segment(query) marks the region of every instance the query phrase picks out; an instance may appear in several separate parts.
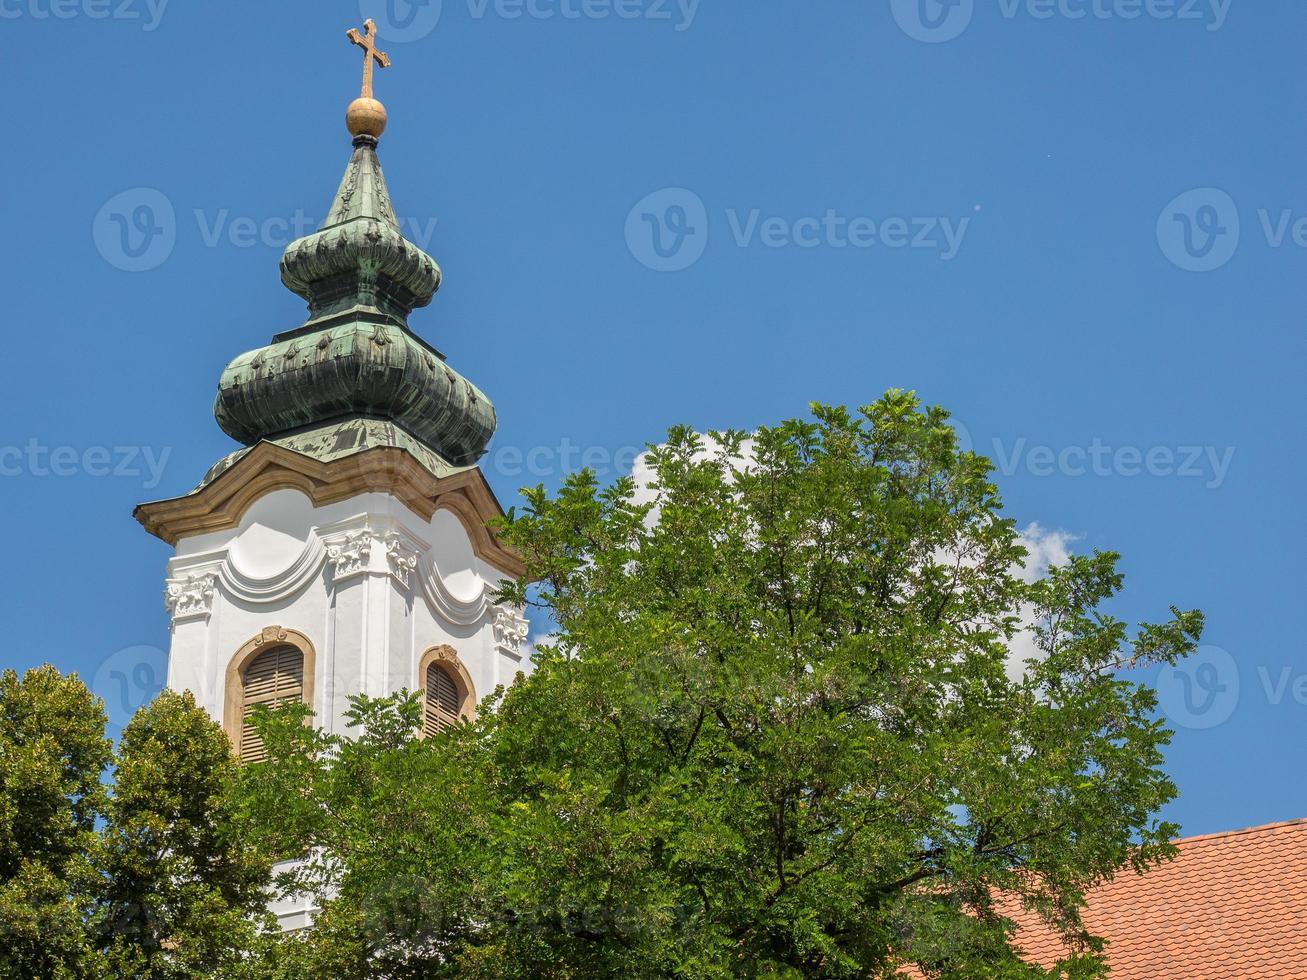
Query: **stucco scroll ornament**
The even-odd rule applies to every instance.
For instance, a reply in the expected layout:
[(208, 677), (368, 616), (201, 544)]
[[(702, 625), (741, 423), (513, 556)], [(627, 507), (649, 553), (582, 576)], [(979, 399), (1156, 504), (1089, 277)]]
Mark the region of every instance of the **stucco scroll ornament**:
[(340, 540), (329, 544), (327, 550), (328, 560), (332, 567), (333, 577), (338, 580), (345, 577), (367, 571), (369, 567), (371, 557), (372, 537), (368, 531), (350, 533)]
[(393, 533), (386, 536), (384, 542), (386, 546), (388, 563), (391, 574), (406, 588), (410, 586), (413, 574), (418, 566), (418, 554), (406, 545), (398, 534)]
[(165, 606), (175, 620), (184, 618), (209, 615), (212, 611), (213, 601), (217, 591), (218, 575), (211, 573), (189, 575), (168, 581), (165, 590)]
[(521, 608), (507, 605), (495, 605), (494, 632), (496, 645), (500, 651), (519, 659), (529, 633), (529, 622), (523, 617)]

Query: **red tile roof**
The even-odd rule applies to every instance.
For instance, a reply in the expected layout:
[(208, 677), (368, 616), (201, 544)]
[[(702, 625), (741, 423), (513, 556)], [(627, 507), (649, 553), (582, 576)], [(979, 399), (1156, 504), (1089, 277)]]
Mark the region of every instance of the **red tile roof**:
[[(1107, 956), (1113, 980), (1307, 980), (1307, 819), (1180, 840), (1176, 859), (1139, 876), (1127, 871), (1090, 893), (1085, 919), (1089, 931), (1108, 940)], [(1020, 925), (1017, 941), (1030, 961), (1048, 967), (1066, 954), (1059, 940), (1024, 912), (1013, 915)]]

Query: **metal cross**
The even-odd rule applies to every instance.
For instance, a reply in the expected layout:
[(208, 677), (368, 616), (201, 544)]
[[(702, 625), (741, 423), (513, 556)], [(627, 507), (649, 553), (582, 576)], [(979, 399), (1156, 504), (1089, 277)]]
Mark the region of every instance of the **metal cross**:
[(364, 23), (364, 34), (353, 28), (346, 33), (351, 43), (364, 49), (364, 67), (362, 93), (362, 98), (373, 99), (373, 86), (374, 64), (378, 64), (383, 68), (389, 68), (392, 62), (387, 54), (376, 48), (376, 24), (371, 18)]

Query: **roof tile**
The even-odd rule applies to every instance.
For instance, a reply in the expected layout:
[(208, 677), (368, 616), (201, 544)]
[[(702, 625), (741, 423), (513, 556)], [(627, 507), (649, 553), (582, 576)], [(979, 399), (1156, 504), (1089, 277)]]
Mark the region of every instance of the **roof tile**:
[[(1180, 840), (1176, 859), (1141, 876), (1127, 872), (1091, 891), (1084, 920), (1090, 932), (1108, 939), (1107, 956), (1113, 980), (1307, 980), (1307, 819)], [(1018, 909), (1007, 913), (1019, 923), (1017, 941), (1030, 961), (1049, 968), (1067, 953), (1060, 940), (1033, 915)]]

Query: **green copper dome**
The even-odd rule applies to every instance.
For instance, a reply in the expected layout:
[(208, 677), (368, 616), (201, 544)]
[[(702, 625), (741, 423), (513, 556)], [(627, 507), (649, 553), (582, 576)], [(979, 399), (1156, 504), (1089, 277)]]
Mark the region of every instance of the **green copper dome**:
[(482, 455), (496, 428), (495, 411), (488, 397), (446, 365), (443, 355), (409, 331), (409, 313), (430, 303), (442, 280), (437, 262), (401, 235), (378, 158), (374, 136), (356, 136), (353, 155), (323, 228), (287, 247), (281, 263), (282, 282), (309, 303), (309, 318), (304, 325), (275, 336), (270, 346), (241, 355), (222, 374), (214, 414), (222, 430), (245, 445), (355, 418), (392, 421), (452, 466), (470, 465)]
[(434, 260), (402, 237), (376, 152), (376, 139), (362, 135), (354, 140), (355, 150), (328, 217), (320, 231), (290, 244), (281, 261), (282, 283), (309, 302), (311, 318), (317, 318), (359, 305), (375, 307), (405, 323), (412, 310), (429, 305), (441, 282), (441, 271)]

